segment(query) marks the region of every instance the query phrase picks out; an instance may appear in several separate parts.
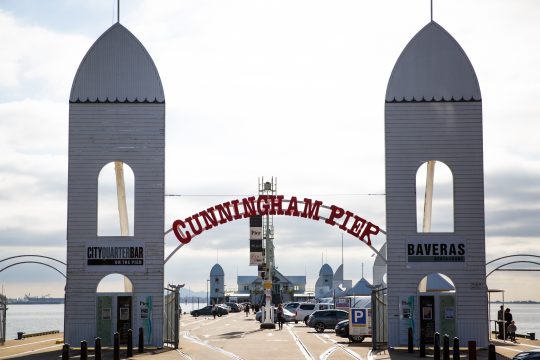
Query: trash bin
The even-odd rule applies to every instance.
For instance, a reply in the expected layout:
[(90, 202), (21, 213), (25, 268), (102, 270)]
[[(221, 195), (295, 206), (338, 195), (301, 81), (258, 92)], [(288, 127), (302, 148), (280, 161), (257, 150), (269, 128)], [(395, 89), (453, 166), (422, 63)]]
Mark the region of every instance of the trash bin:
[(23, 336), (24, 332), (17, 332), (17, 340), (22, 340), (23, 338)]

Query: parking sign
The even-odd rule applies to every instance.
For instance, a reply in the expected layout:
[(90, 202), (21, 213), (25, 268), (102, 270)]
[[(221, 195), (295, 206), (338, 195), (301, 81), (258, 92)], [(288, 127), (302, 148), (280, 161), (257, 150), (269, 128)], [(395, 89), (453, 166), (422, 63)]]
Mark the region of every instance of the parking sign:
[(357, 325), (362, 326), (366, 326), (367, 324), (367, 309), (351, 309), (351, 323), (353, 326)]

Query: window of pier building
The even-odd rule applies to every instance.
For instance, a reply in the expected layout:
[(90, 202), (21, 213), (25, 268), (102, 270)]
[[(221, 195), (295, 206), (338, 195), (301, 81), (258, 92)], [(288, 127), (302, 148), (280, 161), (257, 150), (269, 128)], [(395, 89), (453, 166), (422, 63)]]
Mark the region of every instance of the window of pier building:
[(424, 162), (418, 169), (416, 175), (416, 201), (417, 223), (417, 232), (429, 233), (430, 232), (454, 232), (454, 198), (453, 175), (452, 171), (445, 163), (435, 160)]
[(116, 161), (106, 164), (101, 170), (98, 177), (97, 236), (134, 236), (134, 211), (135, 183), (134, 174), (130, 166), (121, 161)]

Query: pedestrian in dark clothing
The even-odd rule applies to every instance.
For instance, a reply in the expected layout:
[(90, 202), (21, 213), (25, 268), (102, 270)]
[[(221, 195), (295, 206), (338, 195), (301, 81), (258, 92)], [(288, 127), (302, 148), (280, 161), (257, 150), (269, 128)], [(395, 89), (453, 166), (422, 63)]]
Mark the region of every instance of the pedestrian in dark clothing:
[(245, 316), (247, 317), (250, 311), (250, 307), (249, 304), (246, 304), (245, 307)]
[[(507, 308), (504, 313), (505, 329), (506, 331), (508, 327), (509, 326), (513, 319), (513, 317), (510, 311), (510, 308)], [(508, 334), (505, 334), (505, 340), (508, 336)]]
[(504, 306), (502, 305), (501, 304), (500, 309), (497, 314), (498, 332), (498, 339), (504, 339), (505, 333), (504, 313)]
[(279, 304), (277, 310), (276, 309), (277, 321), (279, 326), (279, 330), (282, 330), (284, 321), (285, 321), (284, 316), (284, 310), (282, 304)]
[(215, 319), (218, 311), (217, 306), (214, 304), (212, 307), (211, 312), (213, 316), (214, 320)]

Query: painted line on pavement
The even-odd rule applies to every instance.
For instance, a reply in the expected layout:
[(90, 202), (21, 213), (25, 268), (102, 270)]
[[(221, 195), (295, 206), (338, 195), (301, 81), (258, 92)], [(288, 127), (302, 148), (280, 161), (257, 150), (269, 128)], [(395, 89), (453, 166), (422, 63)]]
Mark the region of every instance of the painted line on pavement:
[(321, 360), (327, 360), (330, 355), (338, 349), (336, 346), (333, 346), (325, 351), (319, 358)]
[(346, 346), (341, 344), (336, 344), (336, 346), (347, 353), (355, 359), (360, 360), (362, 360), (362, 357), (358, 354), (355, 352), (351, 350)]
[(26, 346), (30, 346), (34, 344), (37, 344), (45, 342), (49, 342), (59, 340), (63, 340), (63, 338), (52, 338), (54, 339), (40, 340), (42, 341), (31, 342), (15, 345), (4, 347), (0, 348), (3, 349), (1, 350), (6, 349), (20, 347)]
[(331, 342), (334, 342), (332, 343), (336, 344), (339, 342), (337, 341), (336, 340), (331, 338), (328, 334), (324, 334), (324, 335), (327, 339), (328, 340)]
[(178, 349), (175, 350), (180, 354), (180, 356), (183, 358), (187, 360), (192, 360), (194, 359), (189, 356), (189, 355)]
[(503, 349), (511, 351), (518, 352), (527, 351), (522, 349), (521, 350), (519, 349), (509, 348), (510, 347), (497, 346), (498, 349)]
[(315, 359), (304, 344), (295, 333), (291, 330), (289, 326), (287, 325), (286, 327), (289, 333), (290, 333), (301, 352), (307, 360), (313, 360)]
[(326, 344), (328, 342), (320, 336), (321, 335), (315, 334), (316, 337), (324, 343)]
[(235, 360), (244, 360), (244, 359), (235, 354), (218, 347), (212, 345), (194, 336), (191, 336), (188, 331), (187, 334), (184, 334), (183, 337), (188, 340), (200, 345), (207, 347)]
[(42, 348), (36, 349), (34, 349), (20, 353), (9, 355), (11, 356), (0, 357), (0, 359), (13, 359), (14, 356), (18, 357), (22, 355), (28, 354), (30, 353), (37, 354), (38, 351), (55, 348), (57, 347), (59, 351), (61, 349), (61, 345), (59, 343), (58, 345), (50, 346)]

